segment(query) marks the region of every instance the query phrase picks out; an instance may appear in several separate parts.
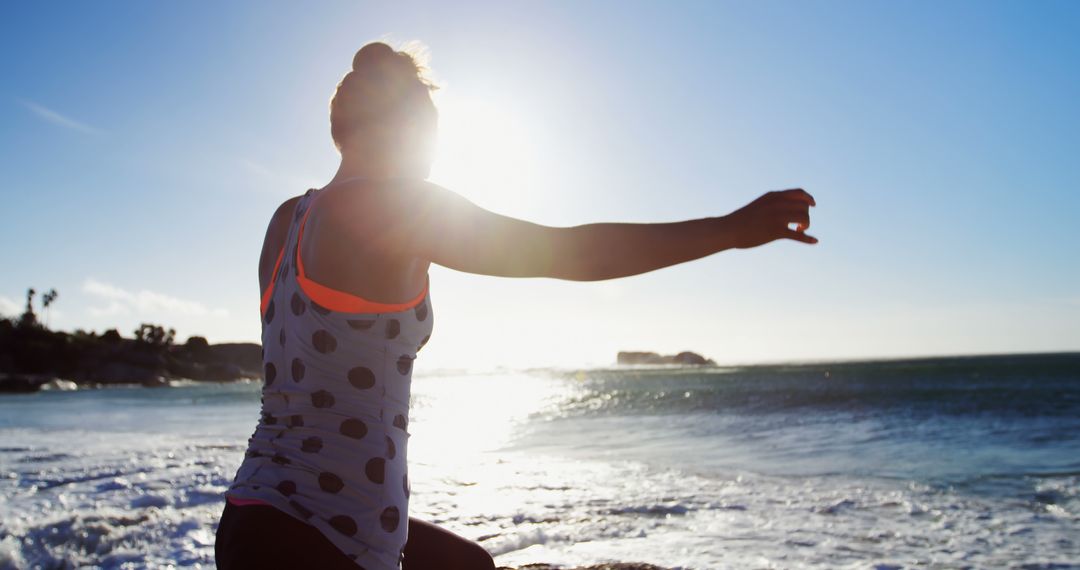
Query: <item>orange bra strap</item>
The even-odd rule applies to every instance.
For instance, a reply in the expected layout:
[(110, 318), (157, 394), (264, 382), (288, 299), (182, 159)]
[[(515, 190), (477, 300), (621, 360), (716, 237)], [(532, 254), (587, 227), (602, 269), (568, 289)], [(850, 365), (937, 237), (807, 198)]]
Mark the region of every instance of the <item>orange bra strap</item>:
[(332, 311), (351, 313), (379, 313), (398, 312), (412, 308), (420, 304), (427, 295), (429, 284), (426, 278), (424, 287), (414, 299), (401, 303), (382, 303), (368, 300), (352, 294), (333, 289), (309, 279), (306, 274), (301, 254), (302, 240), (307, 218), (313, 208), (314, 203), (308, 205), (301, 221), (297, 237), (296, 258), (295, 262), (298, 272), (297, 279), (300, 287), (306, 295), (321, 306)]
[(274, 286), (277, 280), (277, 275), (282, 261), (285, 248), (284, 243), (277, 257), (271, 276), (269, 284), (264, 292), (262, 293), (260, 307), (260, 313), (265, 314), (274, 290)]

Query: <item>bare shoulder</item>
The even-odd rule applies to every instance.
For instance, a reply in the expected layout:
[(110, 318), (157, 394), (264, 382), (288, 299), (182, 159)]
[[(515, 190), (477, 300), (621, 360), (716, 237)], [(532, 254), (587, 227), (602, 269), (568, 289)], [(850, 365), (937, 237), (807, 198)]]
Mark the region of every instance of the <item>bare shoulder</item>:
[(269, 252), (276, 254), (283, 244), (287, 236), (290, 222), (293, 216), (297, 204), (302, 196), (296, 196), (285, 201), (276, 209), (269, 222), (264, 240), (263, 249), (264, 256)]
[(401, 180), (369, 181), (360, 180), (325, 189), (320, 197), (320, 214), (342, 224), (349, 229), (400, 226), (421, 221), (453, 207), (454, 203), (463, 200), (460, 196), (438, 185), (422, 180)]
[(282, 248), (287, 237), (290, 222), (298, 202), (302, 196), (297, 196), (284, 201), (275, 211), (268, 225), (260, 257), (259, 269), (261, 288), (265, 288), (277, 257)]
[(401, 203), (416, 203), (442, 199), (455, 194), (440, 186), (425, 180), (413, 179), (393, 179), (389, 180), (357, 180), (343, 183), (324, 189), (320, 201), (337, 206), (360, 205), (371, 205), (376, 204), (390, 206)]
[(303, 196), (295, 196), (284, 201), (275, 211), (271, 218), (268, 230), (268, 236), (277, 233), (283, 228), (287, 234), (287, 229), (297, 204)]

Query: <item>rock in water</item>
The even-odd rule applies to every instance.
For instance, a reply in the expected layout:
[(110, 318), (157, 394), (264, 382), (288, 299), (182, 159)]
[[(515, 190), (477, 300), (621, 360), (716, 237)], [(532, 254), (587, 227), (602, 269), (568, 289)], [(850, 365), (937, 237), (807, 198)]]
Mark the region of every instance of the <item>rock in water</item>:
[(57, 391), (73, 391), (78, 389), (78, 385), (73, 381), (55, 378), (41, 385), (40, 389), (44, 391), (50, 390)]
[(674, 355), (663, 355), (653, 352), (643, 351), (639, 352), (631, 351), (620, 351), (617, 355), (617, 363), (621, 365), (647, 365), (668, 364), (691, 365), (704, 365), (715, 364), (715, 362), (696, 353), (688, 351), (684, 351)]

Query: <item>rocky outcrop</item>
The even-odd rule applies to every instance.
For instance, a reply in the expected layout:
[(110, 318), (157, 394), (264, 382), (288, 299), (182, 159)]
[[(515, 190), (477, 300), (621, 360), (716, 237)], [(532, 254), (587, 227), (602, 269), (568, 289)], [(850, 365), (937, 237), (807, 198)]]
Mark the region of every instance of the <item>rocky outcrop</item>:
[(78, 385), (74, 382), (69, 380), (54, 378), (41, 385), (40, 390), (47, 391), (73, 391), (78, 389)]
[(706, 358), (696, 353), (687, 351), (681, 352), (675, 355), (661, 355), (655, 352), (629, 351), (620, 351), (617, 355), (617, 364), (623, 365), (715, 365), (714, 361)]
[(0, 393), (30, 393), (38, 391), (46, 384), (55, 379), (49, 376), (28, 374), (0, 374)]
[(100, 335), (78, 332), (72, 334), (48, 330), (41, 327), (20, 327), (6, 320), (0, 320), (0, 392), (33, 392), (43, 388), (70, 389), (72, 383), (79, 385), (138, 384), (152, 387), (169, 385), (172, 380), (182, 379), (217, 382), (259, 378), (262, 372), (260, 345), (251, 343), (234, 343), (211, 345), (204, 341), (177, 345), (122, 338), (115, 334)]

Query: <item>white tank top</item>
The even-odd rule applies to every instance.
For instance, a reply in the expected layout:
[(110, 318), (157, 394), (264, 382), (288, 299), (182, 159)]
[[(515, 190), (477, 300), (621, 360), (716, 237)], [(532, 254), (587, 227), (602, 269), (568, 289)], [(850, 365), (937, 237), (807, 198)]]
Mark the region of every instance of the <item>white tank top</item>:
[(304, 223), (319, 192), (310, 189), (298, 202), (288, 235), (263, 300), (262, 339), (264, 366), (261, 419), (249, 441), (247, 453), (226, 496), (235, 502), (264, 502), (318, 529), (342, 552), (366, 570), (399, 569), (408, 529), (407, 429), (413, 359), (431, 335), (433, 321), (427, 284), (414, 300), (399, 304), (377, 303), (327, 288), (307, 278), (298, 252)]

